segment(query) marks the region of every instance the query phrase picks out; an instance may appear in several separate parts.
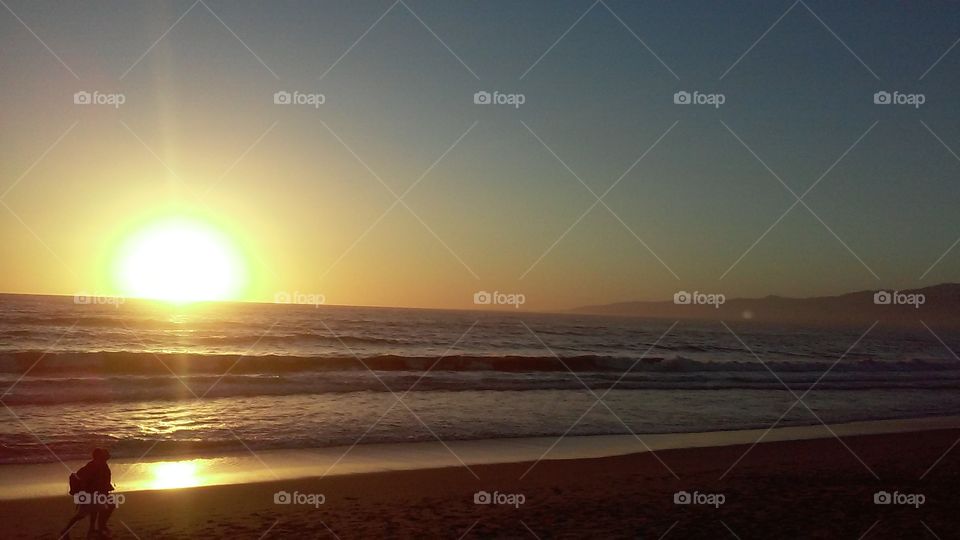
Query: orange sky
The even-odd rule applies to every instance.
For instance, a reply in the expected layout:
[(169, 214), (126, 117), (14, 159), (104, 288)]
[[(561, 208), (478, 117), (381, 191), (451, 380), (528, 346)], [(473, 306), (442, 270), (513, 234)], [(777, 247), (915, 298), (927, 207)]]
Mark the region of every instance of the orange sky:
[[(182, 14), (171, 6), (148, 5), (117, 11), (63, 6), (53, 11), (17, 4), (22, 20), (2, 18), (0, 180), (0, 292), (121, 294), (115, 268), (121, 243), (152, 221), (182, 214), (201, 220), (230, 238), (250, 279), (237, 298), (267, 302), (281, 292), (321, 295), (332, 304), (470, 308), (477, 290), (523, 293), (527, 309), (547, 310), (636, 299), (668, 299), (680, 289), (722, 292), (727, 296), (819, 295), (874, 288), (907, 288), (960, 279), (956, 201), (960, 118), (955, 99), (958, 54), (950, 55), (909, 89), (930, 95), (923, 107), (875, 106), (870, 97), (889, 80), (916, 79), (956, 38), (940, 18), (916, 22), (930, 25), (923, 43), (898, 38), (901, 26), (868, 32), (826, 8), (824, 14), (861, 54), (860, 62), (814, 21), (790, 16), (770, 36), (771, 43), (736, 61), (779, 12), (774, 6), (719, 26), (689, 15), (687, 5), (659, 11), (655, 22), (628, 5), (620, 16), (658, 53), (655, 57), (603, 9), (592, 12), (555, 47), (547, 49), (583, 10), (571, 4), (550, 14), (518, 8), (509, 22), (477, 5), (473, 14), (434, 4), (420, 21), (399, 7), (375, 24), (383, 8), (350, 5), (315, 17), (262, 6), (224, 7), (219, 20), (200, 8), (188, 14), (157, 42)], [(723, 107), (675, 105), (676, 91), (724, 92)], [(85, 91), (124, 95), (122, 105), (75, 104), (74, 94)], [(476, 92), (525, 95), (521, 106), (474, 103)], [(277, 104), (274, 94), (323, 94), (323, 104)]]

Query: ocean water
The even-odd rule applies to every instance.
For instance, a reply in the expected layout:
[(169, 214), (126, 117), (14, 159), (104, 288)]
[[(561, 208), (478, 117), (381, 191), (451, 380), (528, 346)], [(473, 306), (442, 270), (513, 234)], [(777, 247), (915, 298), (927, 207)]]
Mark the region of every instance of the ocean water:
[[(52, 461), (85, 457), (93, 445), (108, 446), (115, 456), (215, 455), (252, 449), (308, 448), (371, 443), (540, 436), (690, 432), (768, 427), (780, 418), (780, 426), (960, 414), (960, 362), (950, 350), (960, 350), (960, 335), (936, 330), (905, 331), (877, 326), (857, 343), (868, 327), (831, 329), (774, 326), (743, 322), (729, 323), (735, 335), (718, 322), (667, 321), (561, 314), (223, 303), (177, 307), (141, 301), (77, 304), (72, 297), (0, 295), (0, 416), (0, 463)], [(816, 382), (800, 406), (784, 384), (800, 396)]]

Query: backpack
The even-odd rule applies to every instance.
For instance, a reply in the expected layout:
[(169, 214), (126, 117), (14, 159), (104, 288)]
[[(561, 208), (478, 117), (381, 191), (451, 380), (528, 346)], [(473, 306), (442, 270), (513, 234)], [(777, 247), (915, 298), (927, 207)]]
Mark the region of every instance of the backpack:
[(84, 483), (76, 473), (71, 473), (69, 477), (69, 494), (74, 495), (83, 490)]
[(80, 468), (77, 472), (70, 474), (68, 482), (69, 482), (69, 494), (74, 495), (79, 492), (87, 489), (90, 480), (83, 477), (89, 477), (89, 463)]

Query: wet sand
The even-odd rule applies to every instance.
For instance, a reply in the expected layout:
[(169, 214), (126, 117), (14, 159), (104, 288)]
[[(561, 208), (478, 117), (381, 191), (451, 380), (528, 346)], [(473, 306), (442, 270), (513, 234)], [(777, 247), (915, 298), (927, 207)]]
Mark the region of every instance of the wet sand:
[[(960, 449), (956, 448), (937, 462), (960, 437), (960, 429), (946, 429), (915, 432), (844, 436), (842, 443), (834, 438), (763, 442), (745, 454), (750, 445), (687, 448), (601, 458), (546, 460), (532, 467), (530, 462), (363, 473), (184, 489), (129, 492), (111, 522), (116, 538), (491, 538), (658, 538), (666, 534), (668, 538), (852, 538), (957, 537), (960, 526), (955, 489), (960, 479)], [(0, 502), (7, 538), (53, 538), (72, 512), (71, 498), (65, 496)], [(923, 499), (919, 507), (903, 504), (877, 505), (874, 493), (884, 490), (902, 502)], [(677, 491), (685, 491), (706, 504), (674, 504)], [(475, 504), (476, 492), (483, 490), (503, 504)], [(276, 493), (284, 492), (301, 504), (275, 504)], [(84, 538), (84, 523), (76, 527), (71, 538)]]
[[(626, 435), (568, 436), (559, 440), (555, 437), (509, 438), (463, 441), (390, 443), (305, 449), (267, 450), (204, 457), (196, 455), (170, 456), (141, 456), (137, 458), (113, 458), (110, 463), (114, 483), (122, 492), (214, 485), (241, 484), (337, 475), (537, 461), (541, 459), (575, 459), (608, 457), (682, 448), (712, 447), (751, 444), (758, 440), (768, 442), (947, 429), (960, 429), (960, 416), (866, 421), (834, 424), (828, 428), (821, 425), (705, 432)], [(66, 470), (78, 470), (87, 460), (72, 461), (0, 466), (0, 500), (63, 495)]]

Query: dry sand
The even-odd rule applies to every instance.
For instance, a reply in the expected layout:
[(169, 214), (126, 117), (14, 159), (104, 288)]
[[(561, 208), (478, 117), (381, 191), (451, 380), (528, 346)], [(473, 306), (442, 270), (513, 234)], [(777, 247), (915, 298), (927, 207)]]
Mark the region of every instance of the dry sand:
[[(748, 446), (678, 449), (615, 457), (541, 462), (530, 470), (530, 463), (479, 465), (471, 467), (479, 479), (463, 468), (384, 472), (263, 483), (130, 493), (111, 521), (115, 538), (510, 538), (820, 538), (956, 538), (960, 533), (957, 487), (960, 474), (960, 447), (948, 453), (922, 480), (922, 476), (960, 438), (960, 430), (937, 430), (912, 433), (851, 436), (842, 440), (824, 439), (762, 443), (753, 448), (724, 478), (720, 477), (747, 451)], [(73, 511), (70, 497), (0, 501), (5, 538), (52, 538)], [(721, 493), (726, 499), (720, 507), (674, 504), (674, 492)], [(278, 491), (324, 494), (322, 506), (274, 504), (274, 494)], [(874, 493), (880, 490), (925, 496), (923, 506), (874, 504)], [(524, 495), (521, 506), (474, 504), (477, 490)], [(72, 538), (85, 538), (85, 522), (75, 528)]]

